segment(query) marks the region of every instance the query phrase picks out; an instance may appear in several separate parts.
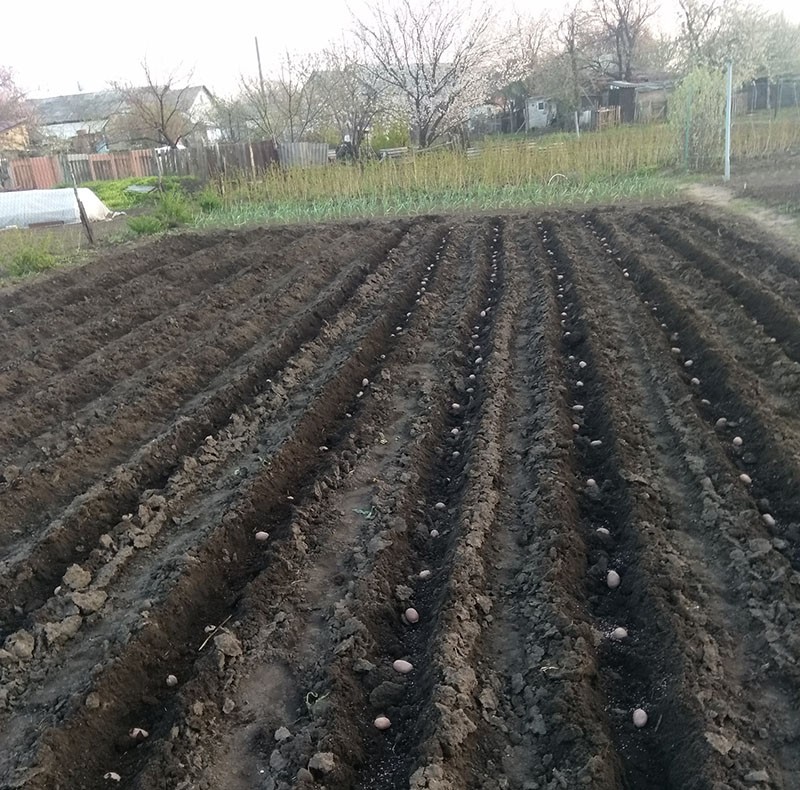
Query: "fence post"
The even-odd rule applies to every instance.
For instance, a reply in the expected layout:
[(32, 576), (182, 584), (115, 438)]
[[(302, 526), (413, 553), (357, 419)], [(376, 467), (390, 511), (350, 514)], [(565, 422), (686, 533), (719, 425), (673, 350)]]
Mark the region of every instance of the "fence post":
[(730, 181), (730, 161), (731, 139), (732, 91), (732, 61), (729, 61), (727, 71), (726, 103), (725, 150), (724, 181)]
[(60, 176), (59, 183), (68, 184), (70, 179), (70, 170), (67, 161), (67, 154), (63, 153), (56, 157), (55, 158), (59, 171), (58, 175)]
[(689, 147), (692, 117), (692, 99), (693, 89), (690, 85), (687, 95), (686, 122), (685, 126), (684, 147), (684, 169), (689, 170)]
[(91, 246), (94, 246), (94, 238), (92, 230), (82, 202), (79, 197), (78, 193), (77, 184), (74, 172), (71, 169), (71, 174), (74, 194), (79, 212), (79, 216)]

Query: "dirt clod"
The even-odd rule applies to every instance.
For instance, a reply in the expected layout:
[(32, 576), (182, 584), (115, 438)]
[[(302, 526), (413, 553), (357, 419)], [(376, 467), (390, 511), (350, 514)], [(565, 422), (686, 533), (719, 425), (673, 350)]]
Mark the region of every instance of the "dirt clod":
[(75, 614), (65, 617), (62, 621), (56, 622), (49, 622), (44, 625), (44, 631), (49, 647), (67, 641), (77, 634), (84, 619), (80, 615)]
[(62, 578), (62, 582), (72, 590), (82, 590), (90, 585), (92, 578), (91, 573), (76, 564), (72, 564), (67, 570)]
[(91, 590), (86, 592), (74, 592), (71, 596), (73, 602), (81, 609), (82, 613), (87, 614), (99, 611), (107, 599), (108, 595), (104, 590)]
[(25, 630), (20, 630), (8, 636), (4, 644), (5, 649), (16, 658), (21, 660), (26, 661), (32, 658), (35, 646), (35, 640), (33, 635), (29, 632)]
[(336, 767), (335, 755), (330, 752), (318, 752), (312, 756), (308, 764), (309, 770), (318, 772), (324, 775), (328, 774), (334, 771)]
[(228, 657), (238, 657), (242, 655), (243, 651), (240, 641), (230, 632), (224, 632), (214, 636), (213, 643), (221, 655)]

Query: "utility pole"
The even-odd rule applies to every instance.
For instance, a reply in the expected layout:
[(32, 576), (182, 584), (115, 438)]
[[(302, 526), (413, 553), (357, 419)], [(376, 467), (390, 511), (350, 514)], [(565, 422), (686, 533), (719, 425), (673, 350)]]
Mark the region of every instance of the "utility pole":
[(259, 79), (259, 88), (261, 95), (263, 101), (264, 94), (264, 81), (263, 77), (262, 64), (261, 60), (260, 55), (259, 45), (257, 35), (255, 38), (254, 36)]
[(730, 181), (730, 164), (732, 109), (732, 61), (728, 61), (727, 76), (725, 136), (724, 182)]
[(264, 93), (264, 73), (261, 69), (261, 52), (258, 47), (258, 36), (255, 36), (256, 44), (256, 60), (258, 63), (258, 91), (261, 96), (261, 103), (263, 106), (262, 112), (266, 112), (267, 103), (265, 94)]

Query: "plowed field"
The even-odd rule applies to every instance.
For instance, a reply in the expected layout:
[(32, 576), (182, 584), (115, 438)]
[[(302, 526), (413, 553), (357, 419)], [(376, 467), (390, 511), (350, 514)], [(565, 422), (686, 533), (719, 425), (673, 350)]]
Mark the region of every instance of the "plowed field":
[(177, 237), (0, 294), (0, 786), (40, 790), (105, 788), (517, 790), (681, 790), (800, 787), (800, 261), (751, 229), (694, 207), (671, 207), (320, 225)]

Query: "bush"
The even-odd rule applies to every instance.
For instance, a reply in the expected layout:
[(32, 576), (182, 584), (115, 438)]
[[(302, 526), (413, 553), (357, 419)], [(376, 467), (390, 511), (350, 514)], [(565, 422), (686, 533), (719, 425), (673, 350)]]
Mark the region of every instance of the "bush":
[(7, 268), (9, 274), (13, 276), (19, 276), (31, 274), (51, 269), (57, 265), (57, 259), (52, 253), (40, 246), (28, 246), (17, 250), (11, 257), (10, 263)]
[(192, 213), (191, 208), (180, 188), (163, 193), (160, 197), (155, 211), (151, 214), (147, 214), (137, 217), (131, 217), (128, 221), (128, 226), (136, 235), (150, 235), (187, 224), (192, 220)]
[(380, 149), (389, 148), (398, 148), (410, 145), (410, 140), (407, 126), (398, 122), (393, 122), (384, 126), (378, 125), (374, 126), (370, 138), (370, 142), (376, 154)]
[(166, 227), (160, 218), (155, 215), (144, 215), (137, 217), (131, 217), (128, 221), (128, 226), (132, 232), (138, 235), (150, 235), (164, 231)]
[(716, 164), (723, 158), (725, 107), (725, 78), (721, 71), (698, 68), (686, 75), (670, 100), (670, 125), (673, 131), (677, 157), (687, 168), (701, 170)]
[(177, 190), (164, 193), (161, 197), (155, 216), (160, 219), (165, 228), (175, 228), (187, 224), (192, 218), (191, 208), (181, 191)]
[(199, 206), (203, 213), (210, 213), (218, 209), (222, 206), (222, 201), (218, 193), (211, 186), (206, 186), (198, 195), (196, 199)]

